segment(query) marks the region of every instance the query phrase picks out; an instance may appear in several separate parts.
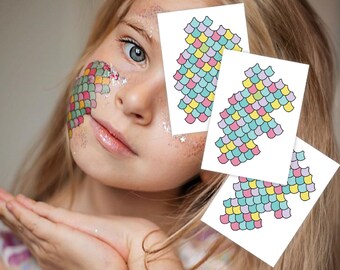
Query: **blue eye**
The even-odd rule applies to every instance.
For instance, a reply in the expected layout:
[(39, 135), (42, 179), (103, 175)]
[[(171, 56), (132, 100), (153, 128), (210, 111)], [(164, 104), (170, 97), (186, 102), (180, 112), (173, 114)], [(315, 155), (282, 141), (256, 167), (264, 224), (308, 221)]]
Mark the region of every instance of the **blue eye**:
[(124, 50), (125, 54), (131, 58), (134, 61), (138, 63), (144, 62), (146, 59), (144, 50), (139, 46), (133, 42), (129, 40), (123, 40), (124, 44)]

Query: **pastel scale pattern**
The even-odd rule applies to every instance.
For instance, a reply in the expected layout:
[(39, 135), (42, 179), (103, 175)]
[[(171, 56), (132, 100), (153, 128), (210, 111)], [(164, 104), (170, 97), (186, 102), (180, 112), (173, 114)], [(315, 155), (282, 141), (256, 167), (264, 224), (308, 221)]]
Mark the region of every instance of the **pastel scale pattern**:
[(80, 125), (84, 122), (84, 116), (91, 113), (92, 108), (96, 108), (97, 104), (96, 101), (96, 97), (97, 93), (106, 94), (110, 92), (110, 84), (112, 79), (117, 80), (119, 79), (119, 74), (110, 67), (107, 63), (100, 61), (96, 61), (88, 64), (84, 71), (83, 75), (78, 78), (75, 83), (69, 102), (69, 112), (67, 118), (67, 122), (69, 138), (73, 137), (72, 136), (72, 129)]
[(266, 134), (270, 140), (283, 133), (283, 129), (270, 114), (270, 113), (283, 107), (286, 112), (290, 112), (294, 110), (293, 102), (296, 98), (293, 92), (289, 90), (288, 86), (283, 83), (282, 79), (276, 82), (272, 82), (270, 78), (275, 74), (271, 66), (264, 70), (262, 70), (259, 63), (245, 71), (246, 78), (243, 82), (244, 89), (234, 94), (228, 99), (230, 106), (219, 114), (222, 119), (218, 124), (219, 128), (223, 130), (224, 136), (219, 138), (214, 144), (220, 149), (221, 155), (217, 158), (221, 164), (225, 164), (230, 161), (233, 166), (237, 166), (252, 159), (254, 156), (259, 155), (261, 151), (254, 141), (261, 135)]
[(299, 193), (301, 201), (306, 201), (310, 199), (310, 193), (315, 191), (315, 185), (313, 182), (313, 176), (310, 174), (309, 167), (301, 168), (299, 162), (305, 160), (304, 151), (298, 152), (293, 151), (292, 159), (287, 184), (283, 185), (261, 181), (249, 178), (239, 177), (239, 182), (235, 183), (233, 186), (236, 198), (230, 198), (224, 201), (223, 203), (225, 207), (225, 214), (220, 216), (220, 222), (223, 224), (230, 224), (232, 230), (236, 231), (241, 230), (250, 230), (262, 228), (262, 223), (261, 214), (273, 211), (275, 219), (287, 219), (291, 217), (291, 210), (288, 205), (286, 195)]
[(214, 92), (216, 88), (222, 57), (222, 53), (225, 48), (231, 50), (242, 51), (242, 48), (238, 45), (242, 39), (236, 34), (233, 34), (229, 29), (225, 29), (222, 25), (216, 30), (213, 30), (209, 27), (214, 23), (208, 16), (201, 22), (194, 17), (184, 30), (188, 35), (185, 39), (189, 47), (182, 52), (176, 62), (181, 65), (174, 76), (176, 82), (175, 89), (181, 92), (184, 96), (178, 104), (178, 108), (184, 111), (187, 115), (185, 121), (192, 125), (197, 119), (204, 123), (211, 115), (214, 98)]

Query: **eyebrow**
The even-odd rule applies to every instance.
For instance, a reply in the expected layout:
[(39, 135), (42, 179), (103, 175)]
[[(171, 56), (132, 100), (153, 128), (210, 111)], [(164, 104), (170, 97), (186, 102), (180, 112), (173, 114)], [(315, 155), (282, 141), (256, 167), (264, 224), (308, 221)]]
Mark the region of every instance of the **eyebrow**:
[(141, 26), (136, 24), (136, 23), (130, 21), (124, 20), (123, 20), (120, 22), (132, 28), (141, 35), (147, 40), (151, 43), (153, 42), (153, 40), (149, 35)]

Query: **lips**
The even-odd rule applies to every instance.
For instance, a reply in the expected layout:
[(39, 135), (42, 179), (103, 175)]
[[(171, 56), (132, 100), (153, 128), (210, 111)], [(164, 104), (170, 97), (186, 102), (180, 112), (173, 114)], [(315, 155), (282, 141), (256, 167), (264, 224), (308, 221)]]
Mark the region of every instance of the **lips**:
[(127, 142), (121, 133), (116, 130), (108, 123), (102, 120), (96, 119), (92, 117), (91, 120), (91, 125), (94, 131), (96, 138), (103, 148), (104, 147), (107, 151), (113, 154), (118, 155), (129, 156), (138, 155)]

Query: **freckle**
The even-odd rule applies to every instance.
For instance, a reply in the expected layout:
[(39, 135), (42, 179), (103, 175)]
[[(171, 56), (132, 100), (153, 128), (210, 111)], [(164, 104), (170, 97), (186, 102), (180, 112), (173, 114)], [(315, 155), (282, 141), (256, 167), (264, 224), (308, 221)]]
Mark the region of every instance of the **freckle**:
[(88, 141), (87, 137), (87, 133), (86, 135), (87, 131), (85, 127), (84, 128), (80, 130), (79, 135), (81, 148), (86, 149)]

